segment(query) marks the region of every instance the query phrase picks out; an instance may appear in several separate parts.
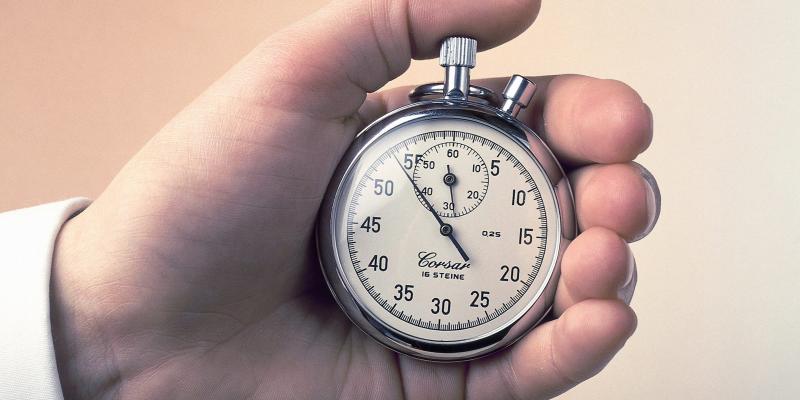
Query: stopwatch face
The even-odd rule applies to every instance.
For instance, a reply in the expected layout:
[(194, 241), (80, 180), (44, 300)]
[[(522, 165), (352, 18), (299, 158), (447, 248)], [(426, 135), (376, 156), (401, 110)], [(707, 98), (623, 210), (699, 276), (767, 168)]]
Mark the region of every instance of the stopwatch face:
[(332, 202), (330, 224), (337, 277), (361, 312), (382, 332), (417, 343), (464, 345), (490, 337), (510, 327), (528, 311), (541, 295), (556, 266), (560, 236), (558, 204), (554, 190), (542, 167), (523, 142), (510, 133), (483, 121), (439, 115), (398, 124), (369, 142), (350, 163), (342, 177)]

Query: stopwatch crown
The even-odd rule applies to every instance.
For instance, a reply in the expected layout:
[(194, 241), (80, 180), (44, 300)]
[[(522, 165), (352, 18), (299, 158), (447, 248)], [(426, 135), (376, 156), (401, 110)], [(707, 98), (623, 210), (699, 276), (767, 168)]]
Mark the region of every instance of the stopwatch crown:
[(475, 64), (477, 49), (477, 41), (471, 38), (454, 36), (446, 38), (442, 43), (440, 50), (440, 65), (446, 67), (451, 66), (455, 66), (473, 68)]

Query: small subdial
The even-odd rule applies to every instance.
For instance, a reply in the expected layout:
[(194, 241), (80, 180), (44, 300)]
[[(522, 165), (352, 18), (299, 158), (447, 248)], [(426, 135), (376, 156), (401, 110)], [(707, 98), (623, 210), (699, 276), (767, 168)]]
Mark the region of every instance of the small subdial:
[[(413, 179), (419, 189), (437, 213), (443, 217), (458, 217), (469, 213), (479, 206), (487, 194), (489, 183), (489, 176), (487, 168), (481, 156), (472, 148), (462, 143), (456, 142), (446, 142), (434, 146), (430, 148), (417, 158), (413, 173)], [(417, 194), (420, 202), (426, 204)]]

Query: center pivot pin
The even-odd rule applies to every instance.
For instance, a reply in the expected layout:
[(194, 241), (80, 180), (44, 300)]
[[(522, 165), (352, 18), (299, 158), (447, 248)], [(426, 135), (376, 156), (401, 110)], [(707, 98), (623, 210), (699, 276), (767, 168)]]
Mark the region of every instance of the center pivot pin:
[(453, 174), (449, 172), (445, 174), (443, 178), (444, 183), (448, 186), (451, 186), (456, 183), (456, 176)]
[(453, 230), (452, 226), (449, 224), (445, 223), (441, 225), (440, 229), (440, 233), (445, 236), (448, 236), (452, 234)]

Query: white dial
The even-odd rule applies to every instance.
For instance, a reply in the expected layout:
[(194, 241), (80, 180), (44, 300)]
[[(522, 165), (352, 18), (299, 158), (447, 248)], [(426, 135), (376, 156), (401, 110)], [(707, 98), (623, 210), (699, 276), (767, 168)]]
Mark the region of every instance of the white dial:
[(346, 174), (333, 211), (336, 249), (340, 272), (346, 285), (362, 309), (389, 329), (423, 341), (452, 342), (475, 340), (507, 327), (527, 311), (540, 294), (552, 271), (559, 236), (558, 213), (553, 191), (541, 167), (522, 144), (491, 126), (470, 120), (441, 118), (414, 122), (400, 126), (369, 145)]

